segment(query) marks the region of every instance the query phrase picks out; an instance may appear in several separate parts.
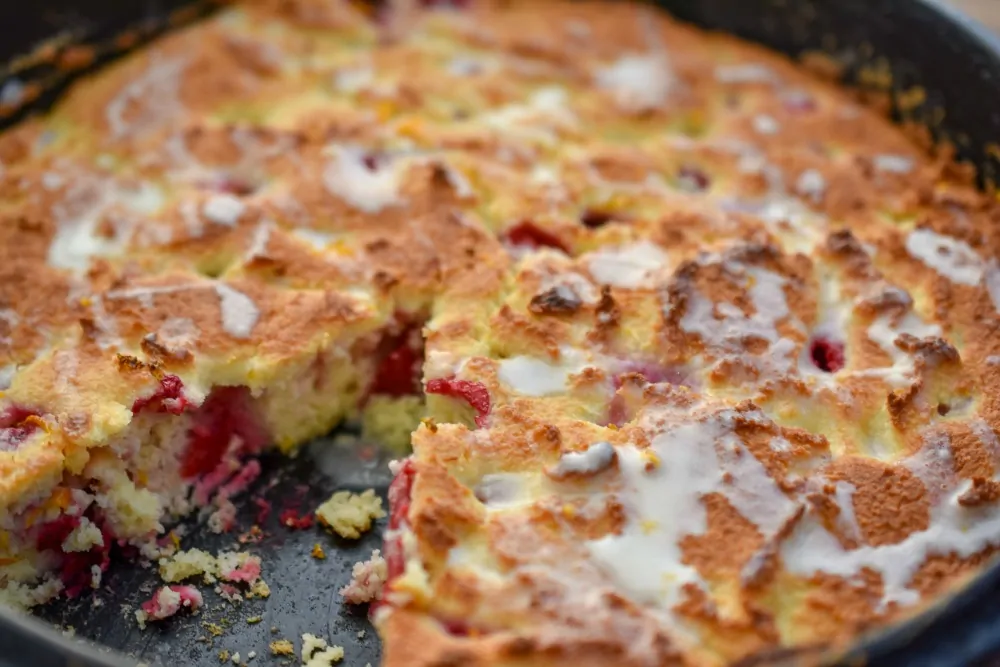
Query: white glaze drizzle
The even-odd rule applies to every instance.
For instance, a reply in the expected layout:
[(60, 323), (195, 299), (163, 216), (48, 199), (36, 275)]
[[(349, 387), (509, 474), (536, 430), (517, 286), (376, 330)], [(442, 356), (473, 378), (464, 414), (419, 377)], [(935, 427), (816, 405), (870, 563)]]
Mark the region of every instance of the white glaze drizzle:
[(615, 247), (603, 248), (584, 257), (590, 272), (597, 283), (630, 289), (648, 288), (655, 286), (657, 277), (669, 267), (667, 253), (659, 246), (651, 242), (643, 240), (632, 244)]
[(928, 229), (915, 229), (908, 234), (905, 244), (909, 254), (939, 274), (956, 283), (974, 286), (981, 281), (983, 273), (983, 263), (978, 254), (964, 241), (940, 234)]
[(567, 347), (562, 349), (558, 363), (551, 363), (534, 357), (518, 356), (498, 361), (498, 378), (518, 394), (537, 397), (561, 393), (568, 390), (570, 377), (584, 370), (588, 365), (582, 352)]
[(621, 57), (613, 63), (598, 70), (595, 76), (596, 83), (601, 87), (612, 91), (616, 102), (622, 110), (635, 113), (653, 110), (663, 106), (666, 102), (675, 84), (675, 80), (669, 60), (663, 52), (644, 54), (628, 54)]
[(342, 199), (353, 207), (366, 213), (373, 214), (402, 203), (400, 192), (405, 164), (395, 158), (388, 164), (378, 164), (375, 169), (370, 169), (364, 162), (364, 152), (361, 148), (352, 146), (333, 146), (327, 149), (332, 156), (323, 173), (323, 181), (326, 188), (330, 193)]
[(615, 448), (609, 443), (605, 441), (599, 441), (591, 444), (585, 450), (564, 452), (557, 463), (546, 471), (548, 475), (557, 479), (574, 475), (592, 475), (600, 472), (608, 468), (616, 458)]
[(588, 549), (621, 589), (637, 601), (671, 607), (679, 601), (684, 584), (704, 585), (698, 572), (683, 561), (680, 543), (685, 536), (703, 534), (707, 527), (706, 510), (701, 498), (710, 493), (720, 493), (768, 539), (796, 513), (797, 504), (779, 489), (761, 464), (732, 432), (734, 412), (725, 410), (687, 423), (669, 422), (652, 430), (653, 435), (648, 451), (629, 446), (618, 448), (618, 460), (625, 487), (619, 495), (630, 515), (620, 534), (612, 534), (588, 543)]

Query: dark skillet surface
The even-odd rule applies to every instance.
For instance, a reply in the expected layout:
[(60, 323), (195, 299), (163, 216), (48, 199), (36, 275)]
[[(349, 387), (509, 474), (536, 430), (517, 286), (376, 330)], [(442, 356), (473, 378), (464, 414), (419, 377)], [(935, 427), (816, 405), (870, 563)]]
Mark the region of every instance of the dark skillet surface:
[[(250, 664), (277, 664), (268, 651), (268, 642), (287, 637), (299, 648), (301, 634), (308, 631), (345, 647), (347, 667), (378, 665), (379, 647), (364, 610), (341, 605), (336, 590), (348, 581), (352, 565), (379, 546), (384, 521), (356, 543), (338, 540), (318, 527), (293, 532), (278, 524), (280, 509), (297, 502), (303, 512), (311, 510), (337, 489), (377, 488), (384, 495), (389, 476), (383, 460), (376, 466), (366, 465), (350, 450), (333, 448), (331, 438), (310, 445), (309, 452), (326, 452), (318, 458), (307, 452), (295, 460), (267, 457), (261, 479), (237, 504), (240, 511), (235, 531), (219, 537), (192, 520), (181, 546), (214, 552), (235, 546), (262, 556), (264, 576), (272, 591), (270, 598), (231, 605), (203, 585), (207, 605), (200, 617), (183, 616), (139, 631), (132, 612), (159, 582), (155, 569), (117, 561), (107, 574), (101, 591), (74, 601), (60, 601), (37, 611), (39, 617), (60, 627), (73, 626), (77, 639), (71, 640), (0, 608), (0, 666), (159, 664), (203, 666), (219, 665), (219, 651), (258, 654)], [(895, 88), (924, 84), (929, 104), (911, 114), (916, 120), (933, 118), (935, 108), (948, 110), (943, 123), (932, 126), (932, 131), (957, 143), (961, 155), (975, 162), (988, 179), (1000, 172), (985, 150), (987, 142), (1000, 140), (1000, 45), (991, 35), (933, 0), (662, 0), (659, 4), (694, 23), (730, 32), (792, 54), (820, 48), (847, 64), (846, 77), (851, 81), (862, 67), (885, 55), (892, 67)], [(923, 666), (970, 665), (1000, 651), (1000, 568), (995, 564), (948, 603), (907, 624), (867, 640), (843, 662), (865, 659), (877, 665)], [(0, 63), (27, 50), (40, 39), (63, 31), (99, 44), (140, 20), (143, 35), (154, 35), (164, 27), (163, 17), (173, 8), (193, 4), (185, 0), (89, 0), (84, 8), (75, 0), (48, 0), (36, 3), (0, 2)], [(254, 496), (271, 501), (275, 509), (263, 527), (267, 536), (258, 544), (236, 545), (236, 537), (255, 521)], [(43, 63), (17, 73), (23, 79), (60, 79), (53, 68)], [(796, 656), (766, 656), (755, 664), (796, 664)], [(202, 622), (225, 626), (223, 634), (206, 642), (211, 635)], [(320, 562), (309, 555), (317, 541), (328, 556)], [(261, 615), (263, 621), (251, 626), (246, 618)], [(43, 104), (57, 97), (55, 91), (41, 99)], [(118, 660), (108, 648), (121, 650)], [(299, 664), (297, 655), (286, 663)]]
[[(350, 580), (353, 563), (367, 559), (373, 549), (380, 548), (384, 519), (358, 541), (340, 540), (320, 526), (295, 531), (281, 525), (278, 516), (286, 507), (297, 507), (301, 513), (309, 513), (336, 490), (377, 488), (384, 496), (390, 476), (385, 456), (363, 463), (352, 448), (323, 439), (311, 444), (301, 455), (291, 461), (272, 454), (263, 461), (264, 473), (239, 503), (237, 524), (229, 534), (216, 535), (203, 524), (192, 520), (183, 524), (189, 531), (182, 541), (182, 548), (196, 547), (211, 552), (234, 549), (262, 556), (263, 576), (272, 590), (269, 598), (232, 603), (224, 600), (207, 585), (191, 580), (205, 594), (205, 607), (196, 617), (183, 612), (176, 617), (139, 630), (133, 612), (161, 582), (155, 568), (122, 561), (115, 564), (108, 572), (100, 590), (72, 601), (59, 601), (37, 611), (38, 616), (62, 628), (72, 627), (77, 636), (123, 652), (131, 661), (171, 667), (175, 665), (207, 666), (220, 664), (219, 652), (239, 653), (244, 661), (251, 650), (257, 653), (254, 664), (276, 664), (268, 649), (269, 642), (286, 637), (296, 645), (295, 666), (302, 633), (309, 632), (348, 649), (344, 665), (363, 667), (367, 662), (377, 666), (380, 653), (377, 638), (367, 619), (367, 607), (343, 605), (336, 591)], [(256, 522), (259, 509), (251, 498), (268, 500), (273, 508), (268, 519), (261, 525), (266, 536), (258, 544), (240, 544), (236, 539)], [(328, 556), (323, 561), (311, 557), (311, 551), (318, 542)], [(0, 636), (0, 663), (8, 655), (6, 637)], [(220, 636), (214, 637), (204, 624), (216, 624), (224, 630)], [(246, 619), (261, 615), (261, 622), (250, 625)]]

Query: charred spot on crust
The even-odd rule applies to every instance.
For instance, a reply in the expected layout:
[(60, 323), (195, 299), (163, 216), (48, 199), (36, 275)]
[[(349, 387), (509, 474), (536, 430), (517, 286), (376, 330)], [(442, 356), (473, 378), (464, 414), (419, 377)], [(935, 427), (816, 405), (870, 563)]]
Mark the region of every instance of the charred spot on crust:
[(175, 362), (185, 362), (191, 360), (193, 356), (190, 351), (184, 348), (171, 348), (160, 342), (156, 333), (151, 333), (142, 338), (140, 343), (140, 347), (146, 355), (158, 363)]
[(556, 286), (534, 296), (529, 303), (529, 310), (536, 314), (570, 314), (576, 312), (582, 305), (582, 300), (573, 290), (565, 286)]
[(606, 329), (615, 327), (619, 322), (621, 316), (621, 312), (611, 293), (611, 287), (607, 285), (602, 286), (600, 299), (595, 309), (596, 325), (601, 329)]
[(146, 366), (146, 364), (137, 358), (129, 355), (117, 354), (116, 357), (116, 362), (119, 372), (134, 371), (143, 370)]
[(602, 227), (609, 223), (625, 221), (625, 217), (610, 211), (594, 208), (587, 208), (581, 214), (579, 219), (582, 224), (589, 229), (597, 229)]

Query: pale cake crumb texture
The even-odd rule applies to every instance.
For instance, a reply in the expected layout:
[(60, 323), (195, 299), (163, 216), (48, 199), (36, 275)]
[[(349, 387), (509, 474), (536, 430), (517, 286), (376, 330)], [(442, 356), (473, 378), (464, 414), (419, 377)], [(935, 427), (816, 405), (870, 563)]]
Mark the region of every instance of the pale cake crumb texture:
[(330, 646), (325, 639), (306, 632), (302, 637), (302, 644), (301, 657), (303, 667), (331, 667), (344, 658), (344, 649), (338, 645)]
[(368, 489), (360, 493), (355, 493), (348, 491), (337, 491), (326, 501), (317, 508), (316, 515), (321, 523), (343, 538), (350, 539), (357, 539), (365, 532), (370, 530), (375, 520), (387, 516), (382, 506), (382, 499), (375, 494), (374, 489)]
[(351, 581), (339, 591), (340, 596), (347, 602), (353, 604), (361, 604), (380, 599), (382, 594), (383, 587), (388, 577), (387, 563), (379, 550), (373, 550), (371, 557), (367, 560), (358, 562), (353, 565)]

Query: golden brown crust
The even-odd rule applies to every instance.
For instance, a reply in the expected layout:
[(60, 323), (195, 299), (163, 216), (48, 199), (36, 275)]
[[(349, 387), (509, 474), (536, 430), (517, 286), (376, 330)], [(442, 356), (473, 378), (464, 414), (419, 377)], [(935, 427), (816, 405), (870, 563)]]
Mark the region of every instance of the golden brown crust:
[[(929, 159), (900, 130), (774, 55), (723, 38), (703, 36), (649, 13), (595, 20), (596, 5), (514, 5), (501, 10), (478, 7), (453, 24), (433, 22), (507, 58), (531, 58), (540, 76), (558, 75), (567, 100), (534, 120), (535, 133), (511, 131), (501, 139), (524, 172), (517, 152), (535, 151), (532, 179), (485, 160), (499, 140), (475, 144), (472, 180), (483, 219), (511, 247), (524, 237), (553, 249), (514, 249), (513, 279), (481, 292), (479, 301), (448, 293), (437, 300), (427, 337), (429, 381), (479, 383), (490, 395), (490, 416), (458, 430), (443, 423), (415, 435), (416, 482), (404, 534), (413, 536), (407, 574), (392, 585), (397, 605), (382, 628), (388, 643), (409, 641), (391, 619), (420, 612), (450, 628), (447, 651), (469, 650), (461, 660), (505, 664), (485, 647), (509, 632), (526, 633), (545, 646), (581, 646), (578, 632), (629, 647), (619, 660), (666, 662), (672, 650), (694, 665), (752, 661), (793, 646), (814, 656), (921, 607), (966, 575), (994, 548), (990, 539), (961, 537), (964, 507), (994, 515), (997, 439), (993, 429), (996, 325), (994, 202), (974, 191), (944, 153)], [(629, 451), (656, 451), (666, 468), (686, 465), (658, 447), (679, 429), (696, 428), (717, 436), (719, 479), (675, 499), (685, 510), (644, 504), (643, 477), (628, 469)], [(675, 510), (702, 517), (659, 547), (679, 582), (669, 603), (640, 589), (628, 570), (643, 566), (623, 547), (617, 564), (599, 555), (617, 539), (639, 551), (644, 529), (654, 536)], [(611, 81), (607, 68), (627, 53), (637, 70), (648, 55), (672, 76), (662, 103), (579, 83)], [(588, 451), (610, 442), (610, 465), (584, 477), (549, 474), (565, 459)], [(510, 104), (509, 90), (492, 89), (488, 74), (479, 85), (501, 105)], [(421, 128), (420, 140), (450, 141), (446, 127)], [(660, 83), (644, 74), (645, 92)], [(891, 575), (894, 557), (906, 575)], [(473, 174), (488, 167), (486, 183)], [(465, 636), (469, 626), (486, 637)]]

